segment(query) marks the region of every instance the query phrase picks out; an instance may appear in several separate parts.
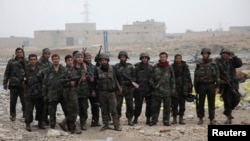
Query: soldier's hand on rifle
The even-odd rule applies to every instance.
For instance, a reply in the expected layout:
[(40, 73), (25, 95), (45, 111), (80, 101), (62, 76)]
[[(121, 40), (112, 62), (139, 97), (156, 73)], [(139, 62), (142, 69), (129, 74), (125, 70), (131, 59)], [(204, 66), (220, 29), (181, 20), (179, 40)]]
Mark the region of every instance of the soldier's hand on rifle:
[(92, 91), (91, 94), (92, 97), (96, 97), (96, 92), (94, 91)]
[(73, 86), (75, 86), (75, 81), (70, 81), (70, 85)]

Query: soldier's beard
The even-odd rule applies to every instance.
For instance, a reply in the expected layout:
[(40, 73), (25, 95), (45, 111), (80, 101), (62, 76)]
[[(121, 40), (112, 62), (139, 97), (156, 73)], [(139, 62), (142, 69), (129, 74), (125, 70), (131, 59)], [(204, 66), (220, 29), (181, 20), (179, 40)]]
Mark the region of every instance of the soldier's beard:
[(109, 65), (107, 64), (103, 64), (102, 66), (101, 64), (101, 68), (103, 71), (107, 71), (109, 69)]

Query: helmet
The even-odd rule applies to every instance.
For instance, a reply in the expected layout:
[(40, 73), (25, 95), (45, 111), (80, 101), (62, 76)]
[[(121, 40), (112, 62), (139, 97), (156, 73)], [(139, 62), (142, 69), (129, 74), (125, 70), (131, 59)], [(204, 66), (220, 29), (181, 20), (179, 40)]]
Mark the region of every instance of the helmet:
[(229, 49), (222, 49), (220, 53), (220, 55), (223, 53), (228, 53), (230, 56), (231, 52)]
[(108, 59), (109, 61), (109, 55), (104, 53), (101, 53), (99, 57), (99, 59)]
[(191, 94), (188, 94), (186, 97), (186, 101), (189, 102), (193, 102), (195, 98), (195, 95)]
[(208, 52), (206, 53), (211, 54), (211, 50), (208, 48), (202, 48), (201, 53), (202, 55), (204, 52)]
[(140, 56), (139, 60), (140, 59), (141, 61), (142, 57), (147, 57), (149, 61), (150, 59), (150, 57), (148, 53), (141, 53)]
[(118, 60), (122, 54), (123, 55), (127, 57), (127, 59), (129, 59), (128, 54), (126, 51), (120, 51), (118, 55)]

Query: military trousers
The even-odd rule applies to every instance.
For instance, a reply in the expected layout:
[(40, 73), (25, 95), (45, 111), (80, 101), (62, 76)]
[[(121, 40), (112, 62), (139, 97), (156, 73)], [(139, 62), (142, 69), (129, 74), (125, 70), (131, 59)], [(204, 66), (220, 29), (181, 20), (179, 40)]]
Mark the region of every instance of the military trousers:
[(240, 101), (240, 95), (239, 93), (235, 93), (231, 90), (233, 89), (231, 88), (227, 85), (223, 85), (223, 87), (221, 91), (222, 91), (222, 96), (224, 104), (224, 110), (223, 114), (227, 116), (231, 115), (232, 113), (232, 112), (239, 103)]
[(154, 95), (152, 97), (152, 104), (151, 108), (152, 114), (152, 122), (157, 123), (158, 121), (159, 116), (160, 112), (160, 110), (162, 102), (163, 102), (163, 123), (165, 122), (169, 122), (170, 120), (171, 103), (171, 97), (170, 95), (165, 97), (162, 97)]
[(150, 95), (145, 95), (145, 92), (139, 92), (135, 91), (134, 96), (135, 104), (134, 115), (135, 117), (139, 117), (141, 113), (144, 100), (145, 100), (146, 104), (146, 108), (145, 115), (148, 119), (149, 118), (151, 117), (151, 104), (152, 96)]
[(61, 107), (66, 118), (67, 118), (67, 114), (68, 115), (66, 104), (68, 103), (66, 103), (64, 98), (62, 94), (60, 94), (57, 99), (49, 99), (49, 113), (50, 117), (49, 115), (50, 119), (49, 117), (50, 126), (53, 127), (56, 125), (56, 118), (57, 106), (60, 102)]
[(88, 97), (81, 97), (79, 98), (78, 99), (79, 109), (80, 123), (82, 124), (86, 124), (86, 120), (88, 119), (88, 111), (87, 111), (89, 106), (88, 101)]
[(213, 83), (199, 83), (198, 86), (198, 105), (195, 106), (199, 106), (197, 108), (197, 114), (198, 118), (203, 118), (205, 115), (205, 108), (204, 106), (206, 97), (207, 97), (208, 105), (208, 110), (209, 118), (210, 120), (214, 120), (215, 116), (215, 84)]
[(42, 96), (30, 97), (32, 96), (29, 96), (25, 97), (25, 106), (26, 104), (25, 111), (25, 122), (27, 123), (31, 123), (33, 120), (33, 111), (35, 107), (36, 110), (36, 114), (37, 118), (38, 122), (42, 122), (43, 120), (43, 110), (44, 100)]
[(93, 96), (89, 97), (90, 105), (91, 103), (91, 108), (92, 120), (98, 122), (99, 120), (100, 106), (100, 104), (97, 96), (95, 97), (91, 97)]
[(22, 87), (10, 87), (10, 116), (15, 117), (16, 117), (16, 106), (18, 98), (19, 96), (22, 108), (23, 115), (24, 115), (25, 109), (25, 104), (24, 91)]
[(172, 97), (171, 99), (171, 103), (172, 113), (175, 118), (177, 115), (182, 116), (184, 116), (185, 110), (186, 110), (185, 105), (185, 97), (183, 93), (182, 92), (178, 92), (178, 89), (177, 92), (178, 97)]
[(109, 119), (109, 114), (111, 113), (112, 118), (114, 126), (118, 126), (120, 125), (120, 121), (118, 116), (117, 107), (116, 109), (117, 105), (117, 101), (115, 92), (101, 91), (99, 93), (98, 91), (98, 96), (100, 104), (102, 118), (103, 124), (108, 125)]
[(134, 112), (134, 105), (133, 107), (134, 103), (133, 98), (134, 97), (133, 92), (133, 88), (130, 86), (123, 86), (122, 89), (122, 94), (118, 93), (116, 94), (117, 100), (117, 109), (119, 117), (119, 119), (122, 115), (122, 109), (123, 101), (125, 98), (126, 106), (126, 118), (131, 120), (133, 118)]

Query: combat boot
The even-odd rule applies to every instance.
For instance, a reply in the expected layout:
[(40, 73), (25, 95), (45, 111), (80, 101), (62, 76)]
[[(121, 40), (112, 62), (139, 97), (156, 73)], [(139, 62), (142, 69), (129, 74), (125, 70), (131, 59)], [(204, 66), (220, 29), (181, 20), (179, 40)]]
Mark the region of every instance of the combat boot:
[(150, 117), (147, 117), (146, 122), (147, 125), (151, 124), (150, 123)]
[(173, 116), (173, 119), (172, 124), (177, 124), (177, 117), (175, 116)]
[(128, 119), (128, 125), (130, 126), (134, 126), (134, 122), (133, 124), (132, 119)]
[(157, 124), (158, 123), (151, 121), (153, 122), (150, 122), (149, 126), (153, 126)]
[(107, 130), (110, 129), (109, 124), (104, 124), (102, 128), (101, 127), (101, 131)]
[(133, 122), (133, 124), (137, 124), (138, 122), (138, 118), (139, 117), (135, 116)]
[(30, 123), (26, 123), (26, 128), (25, 129), (30, 132), (31, 132), (31, 128)]
[(210, 125), (216, 125), (216, 124), (215, 120), (211, 119), (210, 121)]
[(164, 121), (163, 125), (164, 123), (164, 126), (170, 126), (170, 122), (168, 121)]
[(14, 116), (10, 116), (10, 121), (14, 122), (16, 119), (16, 117)]
[(183, 117), (184, 116), (179, 116), (179, 124), (184, 125), (185, 125), (185, 123)]
[(199, 125), (203, 124), (203, 119), (201, 117), (198, 122), (198, 126)]
[(41, 129), (45, 129), (45, 128), (42, 121), (39, 121), (38, 124), (38, 128)]
[(81, 130), (87, 130), (87, 127), (86, 122), (82, 122), (84, 123), (81, 123)]
[(65, 118), (63, 121), (59, 123), (60, 128), (64, 131), (67, 131), (67, 123)]
[(223, 123), (228, 124), (232, 124), (232, 119), (229, 117), (227, 117), (227, 120)]
[(75, 132), (77, 134), (81, 134), (82, 132), (79, 126), (77, 126)]
[(118, 125), (114, 127), (114, 130), (118, 131), (122, 131), (122, 128)]

